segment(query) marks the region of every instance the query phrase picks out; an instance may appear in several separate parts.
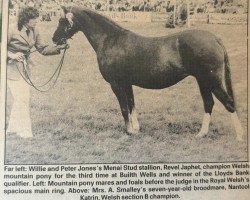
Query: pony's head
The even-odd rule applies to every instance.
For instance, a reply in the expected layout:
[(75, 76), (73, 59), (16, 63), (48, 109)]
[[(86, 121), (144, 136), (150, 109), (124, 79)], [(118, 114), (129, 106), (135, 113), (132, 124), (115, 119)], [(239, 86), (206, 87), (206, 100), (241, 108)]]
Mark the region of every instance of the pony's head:
[(66, 43), (66, 40), (72, 37), (75, 33), (79, 31), (79, 26), (78, 28), (76, 20), (72, 12), (67, 10), (65, 7), (61, 7), (60, 13), (61, 17), (59, 20), (58, 26), (54, 33), (53, 37), (52, 39), (55, 44), (60, 45)]

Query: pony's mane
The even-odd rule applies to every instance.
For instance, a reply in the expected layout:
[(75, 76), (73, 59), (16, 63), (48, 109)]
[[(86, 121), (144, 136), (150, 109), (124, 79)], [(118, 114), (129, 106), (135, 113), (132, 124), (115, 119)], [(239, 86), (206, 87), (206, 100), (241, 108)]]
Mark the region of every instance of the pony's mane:
[(112, 29), (114, 29), (118, 31), (128, 31), (128, 30), (122, 27), (115, 22), (104, 15), (97, 12), (93, 10), (82, 7), (75, 7), (79, 12), (83, 11), (84, 12), (88, 15), (89, 15), (90, 18), (95, 20), (101, 26), (108, 31), (112, 31)]

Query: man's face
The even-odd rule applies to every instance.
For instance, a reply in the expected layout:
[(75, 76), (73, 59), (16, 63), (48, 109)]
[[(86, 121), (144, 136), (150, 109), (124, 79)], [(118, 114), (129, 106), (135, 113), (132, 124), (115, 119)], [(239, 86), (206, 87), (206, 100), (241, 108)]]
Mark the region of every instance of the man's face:
[(38, 18), (34, 18), (36, 19), (30, 19), (28, 23), (26, 24), (27, 28), (35, 28), (38, 21)]

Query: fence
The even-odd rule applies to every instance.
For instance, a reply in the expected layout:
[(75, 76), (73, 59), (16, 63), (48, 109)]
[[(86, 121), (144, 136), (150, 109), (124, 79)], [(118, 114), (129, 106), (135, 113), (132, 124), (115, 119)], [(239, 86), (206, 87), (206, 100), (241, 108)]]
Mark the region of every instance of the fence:
[[(247, 14), (232, 14), (214, 13), (195, 13), (190, 15), (189, 16), (190, 24), (201, 23), (220, 24), (247, 24)], [(168, 17), (168, 13), (152, 13), (152, 21), (167, 21)]]
[(214, 24), (246, 24), (247, 22), (247, 14), (228, 14), (212, 13), (214, 14), (209, 14), (208, 17), (208, 22)]
[[(112, 12), (105, 11), (99, 12), (117, 22), (148, 22), (163, 21), (167, 21), (169, 13), (151, 12), (128, 11), (122, 12), (110, 11)], [(189, 15), (190, 24), (201, 23), (222, 24), (246, 24), (247, 22), (247, 14), (232, 14), (212, 13), (196, 13)], [(41, 11), (42, 14), (46, 13), (53, 17), (57, 16), (57, 11), (56, 11), (52, 9), (52, 10)], [(18, 11), (12, 10), (10, 10), (10, 15), (12, 16), (16, 16), (17, 12)]]

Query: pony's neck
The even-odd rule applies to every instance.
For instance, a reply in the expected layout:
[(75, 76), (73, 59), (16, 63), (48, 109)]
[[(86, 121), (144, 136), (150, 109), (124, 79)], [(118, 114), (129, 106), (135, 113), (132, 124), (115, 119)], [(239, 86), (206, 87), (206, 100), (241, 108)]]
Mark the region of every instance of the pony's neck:
[(128, 30), (121, 27), (114, 22), (103, 16), (93, 11), (85, 9), (77, 9), (75, 13), (74, 13), (77, 17), (77, 22), (80, 29), (85, 35), (89, 41), (95, 51), (98, 51), (98, 49), (102, 48), (104, 40), (110, 38), (116, 37), (123, 32)]

